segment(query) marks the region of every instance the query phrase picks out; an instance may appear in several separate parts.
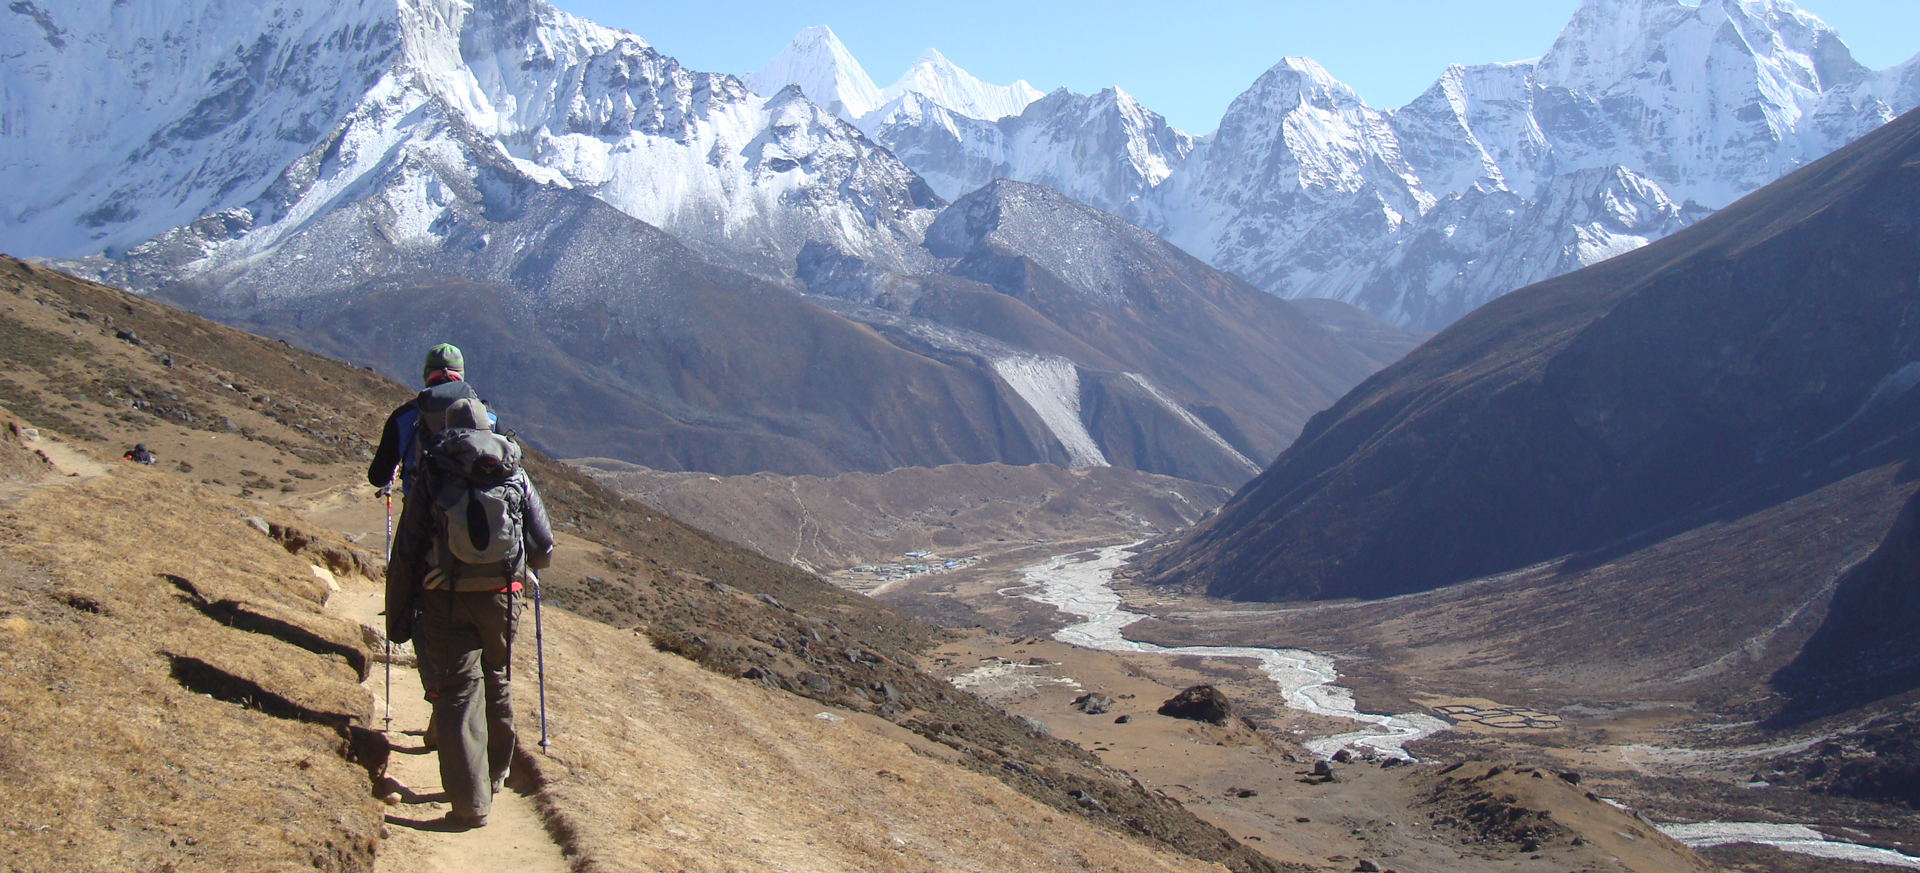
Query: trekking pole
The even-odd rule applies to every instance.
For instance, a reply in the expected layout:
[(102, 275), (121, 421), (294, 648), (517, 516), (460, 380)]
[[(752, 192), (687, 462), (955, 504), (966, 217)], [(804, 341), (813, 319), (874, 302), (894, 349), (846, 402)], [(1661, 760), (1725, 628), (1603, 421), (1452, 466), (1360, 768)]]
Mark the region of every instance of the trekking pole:
[(543, 632), (541, 618), (541, 602), (539, 581), (536, 574), (529, 569), (528, 576), (533, 586), (536, 618), (536, 650), (539, 693), (541, 732), (540, 745), (544, 753), (550, 751), (550, 742), (547, 730), (547, 719), (544, 668)]
[[(384, 732), (391, 732), (391, 682), (393, 645), (391, 639), (386, 637), (385, 679), (385, 703), (384, 707), (385, 723)], [(391, 483), (380, 490), (385, 499), (386, 515), (386, 560), (391, 561), (392, 536)]]

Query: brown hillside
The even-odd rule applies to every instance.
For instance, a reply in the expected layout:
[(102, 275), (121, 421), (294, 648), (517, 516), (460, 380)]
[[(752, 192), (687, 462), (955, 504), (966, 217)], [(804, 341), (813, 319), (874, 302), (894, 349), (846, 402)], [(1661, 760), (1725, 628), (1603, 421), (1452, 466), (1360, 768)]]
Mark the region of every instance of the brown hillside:
[(944, 558), (971, 557), (1002, 551), (1014, 545), (1107, 536), (1145, 537), (1179, 531), (1218, 507), (1229, 493), (1216, 486), (1113, 467), (1066, 469), (1052, 465), (959, 465), (901, 468), (882, 474), (851, 473), (829, 478), (767, 474), (721, 478), (707, 474), (658, 471), (614, 460), (594, 458), (569, 462), (610, 488), (775, 559), (826, 574), (862, 564), (899, 564), (907, 552), (936, 551)]
[[(17, 823), (34, 841), (25, 868), (367, 869), (381, 824), (363, 772), (341, 757), (373, 711), (358, 683), (369, 664), (352, 628), (321, 613), (328, 586), (312, 568), (320, 565), (351, 591), (377, 575), (381, 510), (362, 480), (369, 436), (407, 390), (372, 374), (110, 290), (12, 261), (0, 265), (0, 403), (40, 436), (0, 468), (21, 481), (42, 467), (35, 445), (66, 473), (0, 500), (0, 561), (6, 562), (9, 664), (7, 719), (0, 723), (0, 776), (49, 820)], [(652, 826), (618, 814), (606, 787), (648, 778), (649, 761), (599, 756), (602, 737), (653, 706), (609, 691), (625, 676), (668, 696), (695, 692), (671, 676), (723, 683), (732, 707), (811, 698), (894, 739), (850, 738), (878, 761), (935, 745), (973, 776), (937, 776), (944, 784), (1004, 786), (1006, 800), (976, 805), (970, 795), (932, 810), (1007, 841), (994, 851), (950, 844), (953, 831), (925, 832), (965, 870), (1086, 865), (1107, 851), (1131, 868), (1180, 867), (1168, 849), (1242, 870), (1276, 869), (1265, 859), (1080, 749), (1049, 738), (913, 667), (915, 653), (939, 639), (929, 627), (633, 503), (536, 453), (529, 466), (568, 545), (545, 582), (556, 683), (577, 682), (557, 708), (580, 754), (556, 753), (541, 794), (550, 822), (586, 869), (624, 869), (623, 852)], [(850, 830), (822, 842), (818, 869), (908, 869), (895, 855), (844, 855), (869, 832)], [(623, 647), (635, 641), (692, 658), (709, 672), (643, 669)], [(698, 868), (757, 863), (722, 840), (678, 857)], [(111, 459), (137, 440), (160, 456), (153, 469)], [(717, 841), (732, 831), (730, 818), (673, 828)], [(1034, 817), (1060, 825), (1016, 840), (1006, 828)], [(1050, 833), (1082, 853), (1037, 859)], [(891, 773), (931, 780), (921, 765), (899, 764)], [(722, 761), (729, 741), (709, 738), (711, 760)], [(708, 772), (714, 786), (755, 784)], [(525, 726), (534, 695), (519, 694)]]

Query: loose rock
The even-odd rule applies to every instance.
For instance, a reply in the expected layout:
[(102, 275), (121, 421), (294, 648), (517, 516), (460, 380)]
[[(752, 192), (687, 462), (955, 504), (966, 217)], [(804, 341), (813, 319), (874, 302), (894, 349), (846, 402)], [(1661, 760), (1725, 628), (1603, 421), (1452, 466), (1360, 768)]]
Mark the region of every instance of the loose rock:
[(1114, 701), (1106, 695), (1094, 693), (1087, 693), (1073, 700), (1072, 705), (1077, 709), (1086, 714), (1093, 715), (1103, 714), (1108, 712)]

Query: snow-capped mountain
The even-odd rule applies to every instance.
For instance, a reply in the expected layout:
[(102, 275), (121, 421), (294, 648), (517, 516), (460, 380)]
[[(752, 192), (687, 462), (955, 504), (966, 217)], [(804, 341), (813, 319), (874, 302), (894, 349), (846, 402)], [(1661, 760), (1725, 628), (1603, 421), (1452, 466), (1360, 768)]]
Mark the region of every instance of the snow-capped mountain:
[(977, 79), (955, 65), (933, 48), (927, 48), (900, 79), (880, 92), (882, 98), (890, 103), (909, 93), (922, 95), (940, 106), (965, 117), (990, 121), (1019, 114), (1030, 104), (1042, 98), (1043, 94), (1021, 79), (1008, 86), (994, 86)]
[(995, 179), (1008, 178), (1044, 185), (1157, 232), (1166, 231), (1163, 211), (1141, 201), (1174, 176), (1194, 151), (1195, 139), (1175, 129), (1117, 87), (1086, 97), (1059, 89), (1027, 106), (1021, 114), (990, 122), (964, 116), (912, 91), (861, 120), (861, 127), (921, 173), (932, 189), (951, 201)]
[[(852, 128), (788, 89), (761, 97), (730, 76), (692, 72), (633, 36), (566, 15), (537, 0), (371, 0), (325, 5), (286, 0), (259, 5), (206, 2), (158, 6), (82, 0), (50, 10), (19, 3), (0, 34), (8, 56), (0, 110), (0, 180), (18, 194), (0, 220), (0, 247), (44, 257), (110, 256), (130, 275), (155, 281), (255, 264), (287, 233), (375, 190), (394, 172), (417, 168), (424, 187), (394, 200), (382, 234), (395, 248), (438, 246), (444, 232), (448, 148), (501, 172), (505, 184), (576, 188), (681, 238), (696, 250), (768, 277), (790, 276), (794, 255), (808, 239), (824, 239), (885, 263), (916, 256), (919, 236), (941, 203), (914, 173)], [(379, 264), (345, 261), (340, 283), (358, 281)]]
[(800, 32), (787, 47), (756, 72), (747, 75), (744, 82), (757, 94), (771, 94), (789, 86), (798, 86), (812, 100), (845, 120), (862, 124), (876, 114), (888, 111), (912, 94), (961, 117), (990, 121), (1017, 114), (1043, 95), (1022, 79), (1004, 87), (987, 84), (959, 68), (934, 49), (928, 47), (900, 79), (880, 90), (851, 53), (828, 26), (814, 26)]
[[(1920, 103), (1920, 58), (1876, 74), (1854, 60), (1835, 31), (1787, 0), (1706, 0), (1696, 7), (1669, 0), (1586, 0), (1548, 52), (1535, 63), (1452, 68), (1432, 88), (1391, 117), (1401, 151), (1437, 205), (1351, 260), (1371, 267), (1352, 279), (1329, 272), (1294, 276), (1289, 293), (1342, 297), (1404, 324), (1445, 325), (1500, 293), (1595, 262), (1659, 238), (1838, 148)], [(1524, 210), (1475, 191), (1518, 194)], [(1475, 234), (1503, 236), (1501, 245), (1483, 246)]]
[(743, 77), (746, 85), (756, 93), (766, 95), (774, 94), (790, 86), (798, 86), (809, 99), (841, 118), (851, 121), (870, 113), (885, 101), (875, 84), (851, 53), (828, 26), (815, 26), (802, 31), (789, 46), (760, 69)]
[[(1161, 234), (1196, 255), (1282, 296), (1346, 299), (1404, 326), (1440, 327), (1495, 295), (1661, 237), (1920, 103), (1920, 59), (1877, 73), (1855, 63), (1835, 32), (1786, 0), (1586, 0), (1549, 51), (1534, 62), (1450, 67), (1428, 91), (1395, 112), (1375, 109), (1309, 59), (1285, 58), (1236, 99), (1214, 134), (1192, 138), (1115, 88), (1090, 96), (984, 84), (930, 50), (894, 85), (879, 90), (829, 28), (811, 28), (748, 81), (686, 70), (636, 37), (573, 18), (533, 0), (352, 0), (319, 9), (293, 0), (238, 6), (207, 1), (150, 8), (101, 0), (79, 0), (56, 9), (20, 2), (0, 32), (8, 72), (0, 90), (0, 179), (17, 194), (0, 220), (0, 246), (46, 258), (108, 254), (122, 275), (149, 282), (258, 262), (283, 232), (370, 188), (359, 179), (434, 153), (414, 139), (422, 120), (530, 184), (575, 187), (672, 234), (708, 256), (785, 283), (804, 244), (816, 240), (897, 270), (922, 270), (919, 237), (941, 204), (1003, 177), (1045, 185)], [(411, 202), (392, 211), (393, 234), (431, 245), (436, 206)]]
[(1836, 32), (1787, 0), (1586, 0), (1547, 53), (1532, 62), (1450, 67), (1425, 93), (1397, 111), (1376, 110), (1308, 58), (1283, 59), (1233, 102), (1216, 133), (1197, 139), (1172, 129), (1130, 100), (1111, 100), (1053, 95), (994, 125), (972, 124), (921, 104), (899, 103), (862, 119), (861, 125), (950, 199), (1000, 176), (1045, 184), (1160, 233), (1196, 255), (1282, 296), (1342, 298), (1402, 325), (1437, 329), (1499, 294), (1655, 240), (1920, 105), (1920, 57), (1887, 71), (1872, 72), (1853, 59)]

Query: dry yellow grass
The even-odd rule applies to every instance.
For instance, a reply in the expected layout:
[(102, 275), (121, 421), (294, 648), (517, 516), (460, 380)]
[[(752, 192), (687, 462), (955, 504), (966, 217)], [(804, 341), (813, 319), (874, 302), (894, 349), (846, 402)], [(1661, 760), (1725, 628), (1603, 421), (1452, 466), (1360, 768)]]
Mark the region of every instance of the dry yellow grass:
[[(1044, 806), (1000, 783), (944, 761), (953, 752), (879, 719), (829, 710), (756, 683), (723, 678), (677, 656), (655, 651), (643, 636), (554, 611), (546, 614), (548, 694), (556, 743), (551, 757), (538, 759), (546, 796), (582, 858), (593, 870), (632, 871), (1199, 871), (1225, 868), (1165, 852)], [(516, 669), (522, 723), (537, 730), (531, 646)]]
[[(210, 493), (167, 474), (128, 467), (85, 481), (58, 477), (0, 507), (0, 645), (0, 783), (10, 797), (0, 821), (9, 868), (20, 871), (368, 869), (380, 820), (365, 770), (345, 761), (343, 733), (334, 726), (367, 715), (369, 702), (347, 657), (310, 651), (271, 635), (227, 626), (198, 607), (215, 603), (293, 618), (305, 633), (286, 636), (352, 643), (351, 628), (319, 613), (325, 590), (305, 561), (242, 520), (277, 512)], [(193, 599), (168, 577), (187, 580), (206, 600)]]

